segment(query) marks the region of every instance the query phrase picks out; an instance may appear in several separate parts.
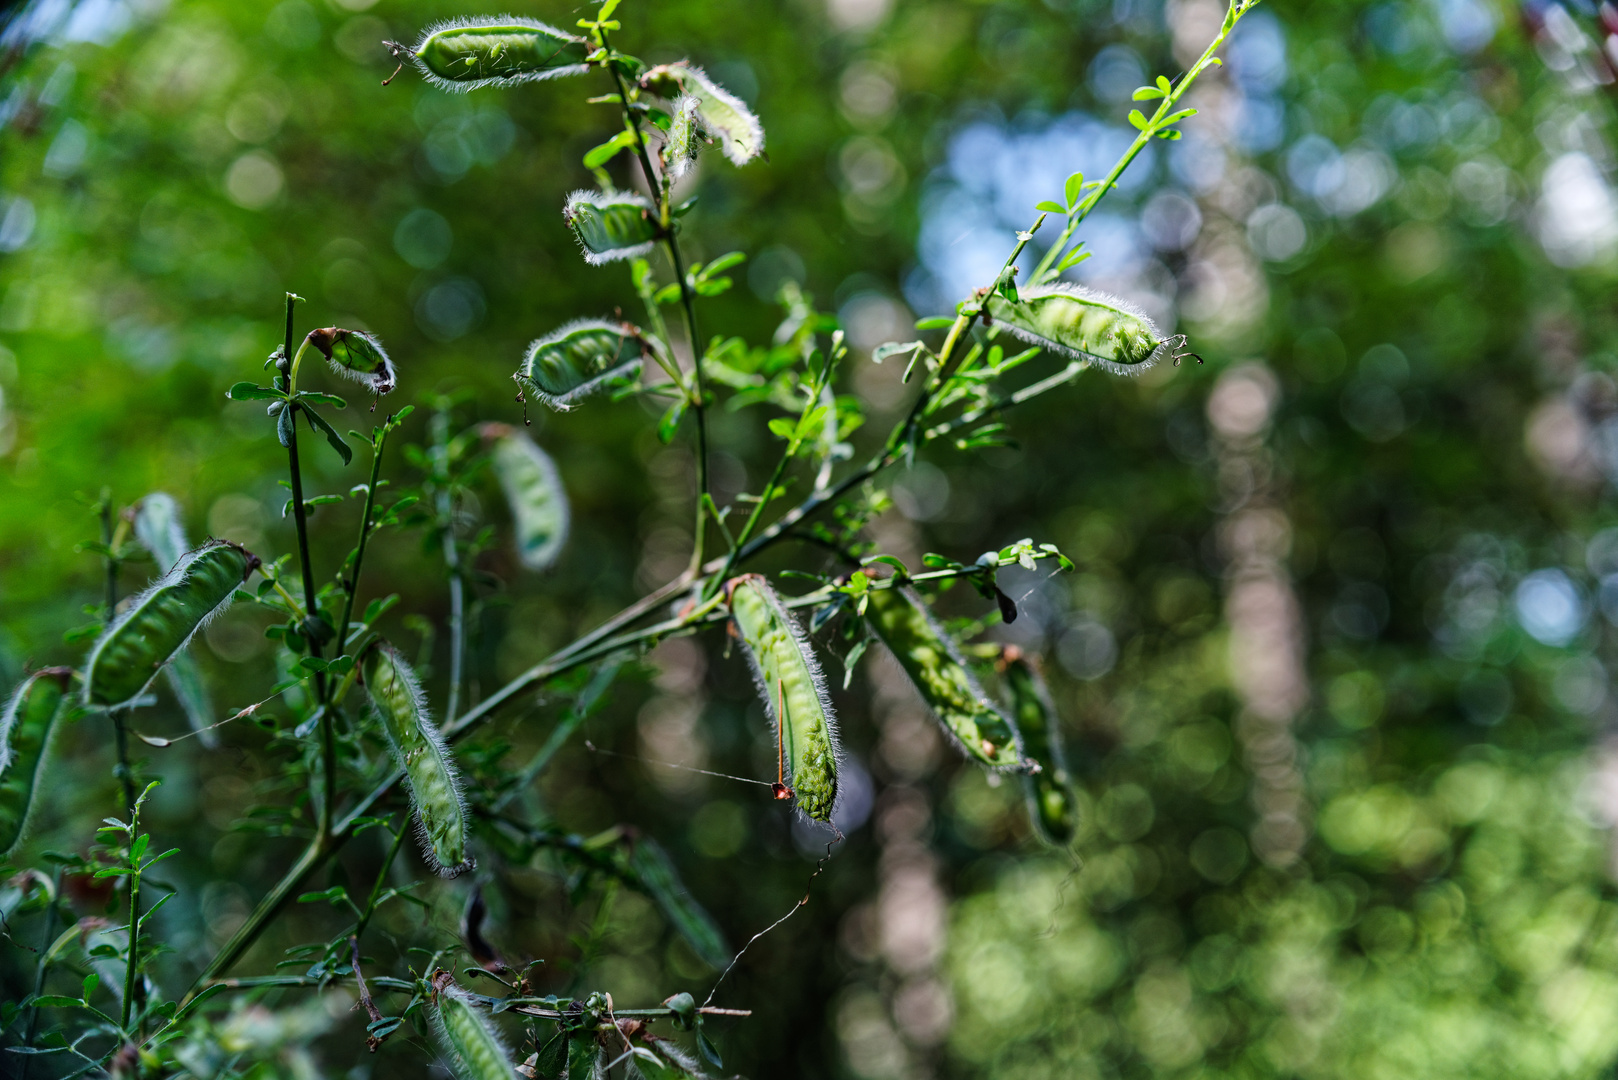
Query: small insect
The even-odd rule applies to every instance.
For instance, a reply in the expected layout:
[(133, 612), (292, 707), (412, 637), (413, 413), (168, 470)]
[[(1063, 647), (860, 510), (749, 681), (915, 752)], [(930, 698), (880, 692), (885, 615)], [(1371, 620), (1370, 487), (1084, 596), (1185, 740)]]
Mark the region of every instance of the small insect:
[(986, 323), (1003, 326), (1020, 339), (1071, 359), (1090, 361), (1116, 373), (1131, 374), (1142, 372), (1167, 354), (1177, 365), (1184, 356), (1201, 357), (1183, 350), (1187, 340), (1183, 334), (1165, 340), (1154, 322), (1144, 312), (1122, 299), (1076, 285), (1061, 283), (1022, 290), (1019, 300), (1013, 301), (994, 291), (984, 299)]
[(1000, 664), (1025, 752), (1029, 759), (1038, 763), (1040, 769), (1023, 777), (1031, 819), (1040, 836), (1053, 846), (1064, 846), (1072, 840), (1078, 821), (1078, 806), (1067, 764), (1060, 728), (1060, 720), (1046, 685), (1035, 663), (1014, 647), (1008, 646), (1003, 651)]
[(684, 94), (697, 100), (697, 120), (704, 131), (719, 139), (724, 154), (735, 166), (743, 165), (764, 153), (764, 130), (757, 116), (736, 96), (718, 85), (700, 68), (684, 61), (652, 68), (642, 77), (641, 84), (644, 89), (672, 101)]
[(492, 464), (511, 511), (519, 560), (528, 570), (543, 571), (554, 563), (564, 545), (569, 527), (569, 504), (553, 460), (525, 434), (504, 424), (486, 422), (479, 431), (490, 448)]
[[(165, 492), (154, 492), (142, 498), (134, 508), (133, 527), (136, 538), (152, 557), (160, 571), (166, 571), (177, 563), (190, 546), (184, 532), (179, 504)], [(218, 737), (213, 731), (213, 704), (200, 670), (189, 649), (179, 651), (164, 668), (165, 678), (187, 717), (189, 723), (205, 747), (212, 749), (218, 746)]]
[(508, 86), (587, 72), (590, 43), (533, 19), (513, 16), (473, 16), (439, 22), (426, 29), (413, 49), (396, 42), (384, 42), (401, 64), (412, 63), (429, 83), (447, 91), (464, 92), (486, 86)]
[(572, 230), (589, 265), (600, 265), (613, 261), (639, 257), (648, 254), (661, 233), (650, 202), (641, 195), (623, 192), (608, 194), (586, 190), (578, 190), (570, 194), (564, 206), (564, 220)]
[(44, 668), (27, 678), (13, 693), (0, 717), (0, 858), (9, 855), (25, 834), (58, 718), (66, 711), (69, 701), (67, 692), (73, 674), (70, 668)]
[(568, 411), (584, 398), (617, 381), (633, 378), (640, 370), (646, 353), (651, 347), (639, 329), (627, 323), (611, 323), (603, 320), (581, 319), (567, 323), (551, 334), (532, 342), (520, 369), (513, 377), (525, 393), (557, 411)]
[(866, 614), (871, 627), (907, 673), (921, 697), (952, 739), (967, 755), (988, 766), (1005, 770), (1026, 768), (1015, 725), (984, 691), (967, 667), (956, 646), (920, 596), (908, 587), (871, 590)]
[(662, 154), (663, 161), (671, 177), (678, 179), (686, 173), (702, 148), (704, 137), (698, 114), (701, 102), (693, 95), (682, 95), (671, 104), (670, 111), (671, 123), (665, 138)]
[(446, 971), (434, 976), (434, 1007), (431, 1011), (432, 1025), (443, 1055), (457, 1080), (510, 1080), (516, 1073), (506, 1048), (490, 1022), (484, 1009), (478, 1007), (471, 995), (454, 983)]
[(359, 383), (378, 396), (391, 392), (397, 384), (397, 375), (393, 363), (378, 339), (370, 333), (334, 327), (311, 330), (306, 340), (325, 357), (333, 371), (340, 376)]
[(186, 648), (192, 636), (229, 606), (237, 590), (259, 564), (258, 558), (238, 545), (225, 541), (212, 540), (181, 558), (165, 575), (131, 600), (126, 610), (109, 624), (91, 649), (84, 677), (84, 700), (87, 705), (105, 708), (124, 706), (142, 693), (165, 665)]
[[(838, 792), (837, 775), (840, 754), (836, 738), (835, 717), (820, 667), (801, 628), (762, 576), (749, 574), (730, 580), (726, 589), (735, 632), (745, 645), (762, 701), (776, 729), (780, 767), (777, 785), (771, 788), (777, 798), (796, 797), (799, 810), (816, 821), (831, 821)], [(769, 692), (772, 685), (778, 689), (778, 700)]]
[(417, 818), (418, 834), (426, 862), (442, 876), (453, 877), (473, 867), (467, 853), (466, 810), (453, 757), (437, 725), (433, 722), (422, 691), (411, 667), (393, 647), (379, 641), (366, 651), (362, 661), (364, 683), (397, 765), (403, 770)]

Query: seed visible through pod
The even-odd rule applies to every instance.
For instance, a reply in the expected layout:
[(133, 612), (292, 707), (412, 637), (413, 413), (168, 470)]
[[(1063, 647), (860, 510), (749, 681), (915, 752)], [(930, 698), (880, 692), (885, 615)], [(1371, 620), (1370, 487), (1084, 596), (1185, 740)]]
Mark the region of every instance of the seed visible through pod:
[(427, 708), (426, 699), (410, 666), (393, 647), (380, 641), (367, 650), (361, 664), (365, 686), (396, 763), (403, 770), (417, 819), (424, 859), (440, 876), (453, 877), (473, 866), (467, 855), (466, 811), (452, 754)]
[[(182, 558), (189, 545), (185, 535), (177, 502), (165, 492), (154, 492), (142, 498), (135, 506), (134, 529), (137, 540), (152, 556), (160, 572), (166, 571)], [(199, 668), (188, 648), (175, 655), (164, 669), (165, 678), (187, 717), (189, 723), (205, 747), (212, 749), (218, 746), (218, 739), (211, 726), (214, 718), (212, 702)]]
[(603, 320), (581, 319), (566, 324), (554, 332), (531, 343), (522, 366), (514, 377), (527, 393), (557, 411), (567, 411), (588, 396), (616, 381), (632, 379), (639, 371), (649, 345), (639, 329), (627, 323), (610, 323)]
[(720, 140), (724, 154), (733, 164), (740, 166), (763, 154), (765, 137), (764, 130), (757, 116), (737, 97), (717, 84), (700, 68), (683, 61), (651, 68), (642, 79), (642, 86), (654, 93), (671, 98), (682, 93), (697, 100), (697, 119), (704, 130)]
[(587, 263), (595, 265), (647, 255), (660, 233), (651, 203), (641, 195), (621, 192), (610, 194), (580, 189), (570, 194), (564, 207), (564, 220), (572, 230), (583, 251)]
[(397, 57), (408, 58), (431, 84), (453, 92), (464, 92), (484, 86), (511, 85), (582, 73), (588, 70), (589, 42), (535, 20), (513, 16), (472, 16), (440, 22), (429, 27), (412, 50), (393, 42), (386, 43)]
[(238, 545), (223, 541), (211, 541), (180, 559), (161, 579), (130, 600), (127, 609), (104, 630), (92, 649), (86, 665), (84, 699), (88, 705), (111, 708), (127, 704), (143, 692), (161, 668), (181, 652), (200, 628), (227, 608), (245, 579), (259, 564), (258, 558)]
[(985, 765), (1002, 770), (1025, 768), (1015, 725), (988, 696), (966, 666), (957, 648), (921, 597), (910, 587), (871, 590), (866, 614), (869, 624), (900, 664), (926, 704), (955, 743), (969, 756)]
[(1141, 373), (1185, 339), (1165, 340), (1153, 320), (1127, 301), (1076, 285), (1060, 283), (1023, 290), (1018, 301), (1010, 301), (996, 291), (986, 299), (986, 312), (992, 325), (1002, 326), (1018, 338), (1070, 359), (1086, 360), (1121, 374)]
[(43, 763), (48, 753), (58, 719), (69, 707), (68, 688), (73, 674), (69, 668), (46, 668), (28, 677), (13, 693), (0, 717), (0, 858), (9, 855), (23, 838), (39, 788)]
[(374, 394), (381, 395), (391, 392), (397, 384), (397, 375), (393, 364), (379, 340), (370, 333), (334, 327), (312, 330), (306, 340), (324, 356), (335, 373), (363, 385)]
[(566, 540), (569, 524), (568, 500), (555, 465), (551, 458), (525, 434), (504, 424), (486, 423), (479, 430), (489, 446), (493, 467), (511, 511), (519, 560), (528, 570), (545, 570), (556, 560)]
[(744, 575), (727, 583), (727, 596), (736, 633), (745, 646), (765, 708), (775, 729), (781, 764), (780, 783), (795, 793), (799, 810), (814, 820), (830, 823), (836, 806), (839, 753), (834, 714), (821, 669), (802, 629), (761, 575)]

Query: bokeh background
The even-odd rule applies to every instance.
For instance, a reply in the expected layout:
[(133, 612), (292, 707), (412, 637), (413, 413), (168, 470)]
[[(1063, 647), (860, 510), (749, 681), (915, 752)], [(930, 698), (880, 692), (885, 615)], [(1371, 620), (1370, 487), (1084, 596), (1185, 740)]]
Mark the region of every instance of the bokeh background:
[[(1618, 1059), (1618, 702), (1610, 678), (1618, 619), (1618, 329), (1610, 296), (1618, 265), (1612, 13), (1582, 0), (1269, 1), (1240, 25), (1181, 142), (1153, 147), (1085, 228), (1095, 255), (1070, 276), (1129, 297), (1190, 338), (1207, 362), (1120, 380), (1096, 373), (1012, 416), (1016, 447), (973, 456), (938, 449), (892, 477), (895, 506), (874, 531), (889, 552), (964, 558), (1027, 536), (1059, 544), (1078, 564), (1071, 576), (1006, 575), (1025, 617), (989, 633), (1044, 655), (1085, 802), (1074, 851), (1051, 851), (1031, 836), (1017, 784), (995, 784), (944, 746), (892, 665), (873, 655), (837, 697), (853, 759), (850, 835), (798, 914), (751, 950), (719, 998), (755, 1012), (719, 1032), (729, 1070), (760, 1077), (1576, 1077), (1609, 1075)], [(356, 0), (45, 0), (12, 8), (0, 34), (0, 683), (79, 654), (61, 638), (100, 597), (91, 500), (105, 487), (123, 504), (159, 488), (180, 498), (192, 533), (230, 536), (267, 555), (291, 550), (277, 447), (260, 411), (223, 400), (278, 341), (282, 292), (304, 295), (303, 325), (365, 326), (391, 345), (406, 397), (466, 389), (460, 420), (518, 420), (508, 377), (526, 342), (569, 318), (635, 308), (624, 271), (583, 265), (557, 211), (612, 121), (580, 81), (448, 97), (393, 69), (380, 41), (486, 5)], [(628, 0), (619, 44), (652, 62), (689, 56), (755, 106), (768, 130), (769, 161), (739, 170), (705, 159), (687, 237), (699, 255), (749, 251), (735, 289), (705, 306), (706, 327), (762, 344), (779, 320), (775, 290), (793, 278), (842, 320), (857, 351), (848, 388), (865, 396), (878, 430), (909, 394), (867, 351), (993, 278), (1015, 231), (1075, 168), (1098, 175), (1125, 144), (1132, 89), (1195, 58), (1223, 15), (1214, 0)], [(615, 759), (570, 746), (541, 785), (559, 823), (584, 834), (626, 821), (662, 839), (695, 894), (739, 944), (802, 896), (817, 851), (757, 789), (659, 764), (760, 775), (774, 755), (741, 661), (716, 636), (668, 644), (583, 732)], [(555, 572), (525, 576), (501, 542), (483, 556), (472, 681), (482, 694), (684, 566), (690, 447), (661, 445), (647, 408), (602, 402), (530, 429), (556, 457), (574, 505), (575, 534)], [(238, 827), (255, 801), (284, 802), (262, 734), (226, 728), (221, 750), (144, 748), (157, 842), (176, 847), (159, 980), (181, 988), (295, 855), (299, 841)], [(566, 881), (541, 865), (488, 878), (492, 938), (509, 954), (547, 958), (555, 987), (606, 988), (627, 1007), (714, 979), (638, 895), (620, 894), (604, 937), (580, 951), (595, 906), (570, 907)], [(235, 1017), (267, 1075), (426, 1076), (424, 1045), (401, 1034), (371, 1058), (347, 998), (269, 997), (280, 1025)], [(107, 732), (86, 720), (64, 738), (22, 866), (48, 848), (82, 850), (116, 802)], [(390, 533), (375, 545), (368, 588), (405, 597), (388, 632), (445, 671), (443, 571), (412, 533)], [(264, 616), (243, 605), (207, 630), (199, 658), (223, 705), (244, 705), (275, 679)], [(756, 490), (771, 460), (759, 412), (716, 415), (720, 491)], [(468, 882), (428, 888), (429, 914), (402, 906), (382, 928), (397, 947), (455, 934)], [(335, 915), (302, 906), (240, 966), (268, 972), (286, 948), (331, 932)], [(543, 702), (507, 713), (476, 745), (536, 746), (557, 718)], [(0, 938), (0, 999), (32, 986), (31, 921)], [(351, 537), (354, 507), (316, 514), (317, 558), (330, 567)], [(372, 833), (314, 884), (368, 882), (381, 850)], [(341, 493), (364, 476), (310, 452), (312, 487)], [(501, 7), (566, 25), (586, 9), (520, 0)], [(140, 724), (174, 734), (185, 724), (165, 698)], [(983, 614), (976, 598), (951, 596), (952, 614)]]

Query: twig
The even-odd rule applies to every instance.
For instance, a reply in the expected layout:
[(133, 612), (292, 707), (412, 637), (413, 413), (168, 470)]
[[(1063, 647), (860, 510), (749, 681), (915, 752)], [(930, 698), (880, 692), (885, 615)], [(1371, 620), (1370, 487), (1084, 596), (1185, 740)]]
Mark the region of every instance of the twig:
[[(351, 965), (359, 996), (358, 1005), (364, 1008), (373, 1024), (383, 1020), (384, 1016), (373, 1001), (361, 970), (361, 958), (359, 948), (359, 940), (357, 935), (350, 935), (351, 957)], [(373, 1053), (378, 1049), (381, 1040), (375, 1036), (367, 1033), (368, 1050)]]

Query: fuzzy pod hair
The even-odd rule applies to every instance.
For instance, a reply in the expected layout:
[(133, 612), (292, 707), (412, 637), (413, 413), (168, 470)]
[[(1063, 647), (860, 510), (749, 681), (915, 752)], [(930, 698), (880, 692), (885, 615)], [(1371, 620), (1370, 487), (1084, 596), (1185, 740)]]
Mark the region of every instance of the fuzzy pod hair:
[[(190, 546), (184, 533), (179, 506), (172, 496), (162, 492), (152, 492), (136, 503), (133, 525), (137, 540), (150, 554), (160, 571), (166, 571), (179, 561)], [(218, 737), (211, 728), (213, 717), (213, 704), (195, 659), (187, 649), (177, 653), (163, 669), (165, 678), (192, 727), (205, 747), (212, 749), (218, 747)]]
[(143, 693), (161, 669), (186, 648), (193, 636), (230, 605), (238, 588), (259, 564), (258, 558), (235, 543), (212, 540), (181, 558), (167, 573), (130, 601), (127, 609), (107, 626), (92, 648), (84, 672), (84, 704), (94, 707), (111, 708), (125, 705)]
[(521, 367), (514, 377), (527, 394), (557, 411), (569, 411), (582, 400), (614, 381), (632, 378), (640, 372), (648, 344), (638, 328), (626, 323), (615, 323), (594, 319), (579, 319), (565, 324), (554, 332), (531, 343)]
[(764, 153), (765, 132), (757, 116), (737, 97), (713, 81), (701, 67), (682, 61), (650, 69), (642, 80), (642, 85), (666, 98), (682, 93), (698, 100), (697, 119), (703, 130), (719, 140), (725, 157), (739, 167)]
[(379, 641), (367, 650), (362, 660), (362, 675), (377, 718), (398, 766), (402, 769), (416, 814), (418, 838), (425, 862), (441, 876), (454, 877), (474, 866), (467, 852), (467, 815), (459, 777), (451, 751), (428, 709), (426, 699), (412, 668), (392, 646)]
[(447, 91), (461, 93), (488, 86), (509, 86), (585, 73), (588, 69), (589, 42), (538, 21), (516, 15), (461, 17), (430, 25), (410, 50), (389, 42), (396, 55), (412, 63), (428, 83)]
[(698, 115), (701, 103), (694, 95), (681, 95), (670, 107), (671, 121), (662, 152), (670, 176), (677, 180), (686, 174), (702, 148), (703, 142), (702, 128)]
[(437, 992), (430, 1017), (435, 1038), (446, 1061), (457, 1080), (514, 1080), (516, 1073), (506, 1046), (482, 1009), (478, 1008), (472, 995), (453, 983), (442, 986)]
[[(842, 759), (834, 712), (823, 673), (800, 623), (785, 608), (762, 575), (751, 574), (732, 579), (727, 586), (727, 597), (736, 634), (745, 646), (758, 689), (780, 746), (782, 778), (796, 796), (798, 809), (811, 819), (830, 823), (835, 813), (838, 795), (837, 778)], [(779, 715), (778, 703), (785, 706), (786, 717)]]
[(1154, 365), (1170, 348), (1155, 323), (1136, 306), (1120, 298), (1067, 282), (1025, 289), (1015, 303), (995, 292), (988, 297), (985, 308), (990, 324), (1001, 326), (1022, 340), (1071, 359), (1088, 361), (1118, 374), (1137, 374)]
[(1020, 738), (1013, 720), (989, 697), (967, 667), (961, 653), (921, 596), (909, 587), (871, 590), (866, 615), (869, 625), (899, 663), (952, 742), (968, 756), (986, 766), (1003, 771), (1027, 770)]
[(1046, 684), (1033, 660), (1008, 647), (1003, 661), (1003, 678), (1011, 700), (1012, 712), (1028, 758), (1039, 765), (1039, 771), (1025, 774), (1024, 781), (1031, 821), (1040, 837), (1053, 846), (1062, 847), (1071, 842), (1078, 824), (1078, 805), (1067, 763), (1058, 714)]
[(587, 263), (595, 265), (643, 256), (650, 253), (659, 234), (652, 204), (640, 194), (621, 192), (610, 194), (582, 189), (570, 194), (564, 206), (564, 219), (580, 245)]
[(554, 461), (525, 434), (505, 424), (487, 423), (479, 431), (490, 449), (493, 468), (506, 498), (512, 515), (518, 558), (527, 569), (540, 572), (554, 563), (566, 541), (569, 528), (569, 503)]
[(644, 1080), (707, 1080), (708, 1075), (693, 1057), (681, 1050), (672, 1040), (656, 1037), (642, 1030), (637, 1037), (641, 1045), (631, 1046), (634, 1052), (631, 1075), (637, 1075)]
[(307, 339), (326, 359), (333, 372), (360, 384), (377, 396), (391, 392), (397, 385), (397, 374), (393, 363), (377, 337), (367, 332), (331, 327), (311, 331)]
[(24, 838), (44, 771), (44, 765), (59, 718), (70, 706), (69, 687), (73, 672), (67, 668), (46, 668), (31, 675), (15, 690), (0, 716), (0, 858), (9, 855)]

